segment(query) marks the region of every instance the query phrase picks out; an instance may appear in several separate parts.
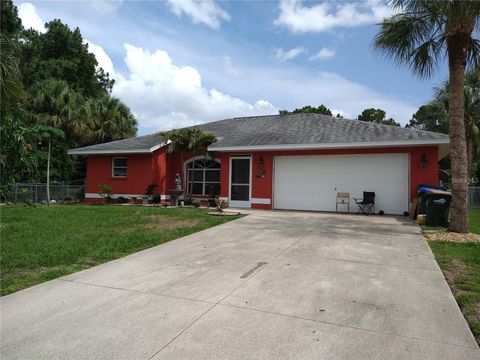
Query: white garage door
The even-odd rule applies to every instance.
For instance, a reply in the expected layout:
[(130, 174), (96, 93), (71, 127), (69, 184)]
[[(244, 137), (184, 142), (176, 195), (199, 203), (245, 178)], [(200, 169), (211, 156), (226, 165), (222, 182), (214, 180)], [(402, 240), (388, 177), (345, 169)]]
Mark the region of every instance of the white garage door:
[(376, 211), (383, 210), (388, 214), (401, 214), (408, 209), (408, 189), (409, 185), (408, 176), (409, 159), (407, 154), (374, 154), (368, 155), (300, 156), (275, 156), (274, 199), (274, 208), (279, 209), (329, 211), (335, 211), (336, 197), (336, 192), (349, 192), (351, 198), (350, 211), (355, 213), (358, 209), (352, 198), (362, 198), (363, 191), (371, 191), (376, 193)]

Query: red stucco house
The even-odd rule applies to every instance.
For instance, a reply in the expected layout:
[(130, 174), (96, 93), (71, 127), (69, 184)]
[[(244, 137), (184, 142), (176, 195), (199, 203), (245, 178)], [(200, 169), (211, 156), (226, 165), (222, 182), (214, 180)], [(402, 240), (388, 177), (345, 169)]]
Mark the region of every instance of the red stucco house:
[[(155, 193), (160, 195), (162, 200), (170, 199), (168, 189), (175, 189), (175, 175), (185, 169), (187, 177), (194, 176), (193, 195), (205, 199), (213, 188), (218, 192), (220, 199), (228, 200), (231, 207), (335, 211), (336, 192), (348, 192), (352, 198), (361, 197), (364, 190), (376, 192), (376, 209), (391, 214), (400, 214), (409, 209), (417, 185), (423, 183), (436, 184), (438, 180), (438, 161), (448, 153), (448, 135), (313, 114), (296, 114), (237, 118), (218, 121), (196, 126), (202, 130), (215, 134), (218, 140), (209, 146), (214, 158), (206, 159), (202, 156), (194, 159), (187, 154), (182, 165), (179, 154), (167, 153), (168, 145), (159, 133), (70, 150), (70, 155), (87, 155), (86, 201), (92, 202), (99, 201), (97, 186), (103, 182), (112, 186), (113, 197), (143, 197), (148, 184), (156, 184)], [(351, 209), (355, 209), (352, 199)]]

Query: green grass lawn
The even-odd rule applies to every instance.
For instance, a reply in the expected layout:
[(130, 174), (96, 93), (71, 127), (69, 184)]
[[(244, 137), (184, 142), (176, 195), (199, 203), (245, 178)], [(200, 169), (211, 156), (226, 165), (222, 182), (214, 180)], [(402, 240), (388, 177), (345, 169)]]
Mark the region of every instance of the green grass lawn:
[(30, 207), (16, 206), (5, 206), (1, 208), (1, 252), (0, 256), (1, 280), (1, 295), (5, 295), (36, 284), (62, 276), (142, 250), (238, 218), (231, 216), (220, 217), (207, 215), (205, 209), (182, 208), (176, 209), (129, 206), (58, 205), (49, 207), (45, 206)]
[(429, 241), (429, 244), (462, 311), (478, 343), (480, 344), (480, 243), (458, 243), (442, 241)]
[(480, 209), (478, 208), (476, 209), (471, 209), (470, 212), (470, 216), (469, 223), (470, 231), (477, 234), (480, 234)]

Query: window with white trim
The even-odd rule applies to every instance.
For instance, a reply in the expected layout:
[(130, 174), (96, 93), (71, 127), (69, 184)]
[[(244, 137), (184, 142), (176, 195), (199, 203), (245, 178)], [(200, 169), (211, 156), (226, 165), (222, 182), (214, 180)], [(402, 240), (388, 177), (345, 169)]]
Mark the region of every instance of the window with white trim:
[(216, 159), (208, 159), (203, 158), (199, 159), (196, 159), (187, 163), (186, 167), (187, 173), (186, 175), (187, 179), (187, 188), (189, 191), (192, 185), (190, 180), (193, 176), (193, 188), (192, 195), (200, 195), (204, 196), (215, 195), (219, 195), (220, 189), (220, 162)]
[(112, 177), (126, 177), (127, 175), (127, 158), (112, 158)]

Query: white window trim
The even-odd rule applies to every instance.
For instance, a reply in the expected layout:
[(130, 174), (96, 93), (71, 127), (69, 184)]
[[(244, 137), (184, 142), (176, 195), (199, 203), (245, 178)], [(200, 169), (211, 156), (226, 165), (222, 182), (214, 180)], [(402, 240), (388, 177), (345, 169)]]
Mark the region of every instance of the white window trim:
[[(186, 190), (187, 192), (189, 184), (188, 179), (188, 165), (194, 161), (197, 160), (205, 160), (206, 158), (204, 155), (200, 155), (191, 158), (185, 161), (183, 169), (184, 169), (185, 178), (183, 180), (185, 192)], [(204, 175), (202, 185), (202, 193), (206, 192), (205, 191), (205, 183), (210, 183), (221, 184), (221, 178), (218, 182), (206, 181), (205, 180), (205, 173), (206, 169), (203, 169), (204, 173)], [(221, 160), (219, 158), (213, 157), (208, 157), (207, 156), (207, 160), (211, 160), (216, 162), (220, 164), (220, 168), (218, 169), (213, 169), (211, 170), (216, 170), (221, 171)], [(200, 196), (208, 196), (208, 194), (193, 194), (191, 195)], [(201, 183), (198, 181), (194, 181), (194, 183)]]
[[(128, 174), (128, 158), (126, 157), (112, 157), (111, 170), (111, 174), (112, 178), (127, 178)], [(114, 175), (114, 161), (118, 159), (123, 159), (127, 160), (127, 166), (125, 167), (126, 171), (126, 175), (124, 176), (118, 176)], [(123, 168), (122, 166), (121, 168)]]

